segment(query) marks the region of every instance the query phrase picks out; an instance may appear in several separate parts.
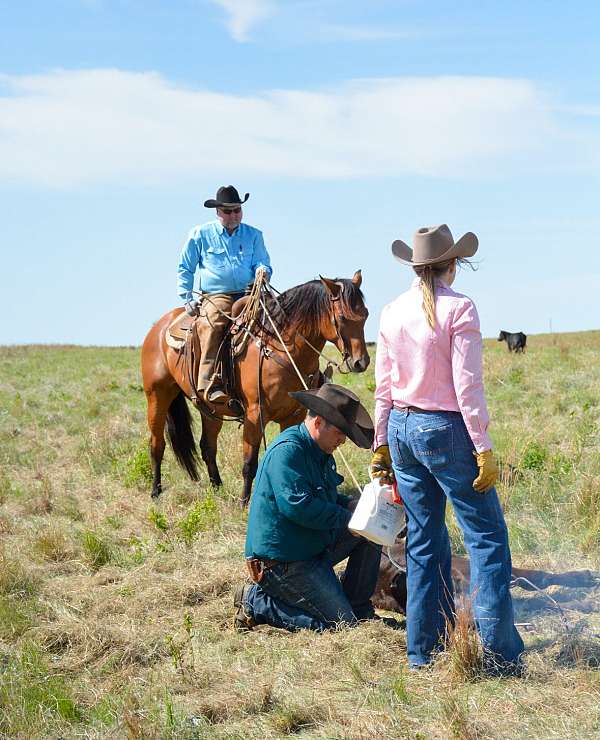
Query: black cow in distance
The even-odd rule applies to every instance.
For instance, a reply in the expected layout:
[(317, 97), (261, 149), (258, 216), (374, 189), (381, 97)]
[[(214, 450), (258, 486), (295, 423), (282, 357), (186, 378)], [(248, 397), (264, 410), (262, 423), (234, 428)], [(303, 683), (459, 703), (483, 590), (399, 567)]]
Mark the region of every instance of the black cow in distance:
[(497, 341), (506, 341), (509, 352), (523, 352), (526, 345), (527, 336), (522, 332), (511, 333), (501, 330)]

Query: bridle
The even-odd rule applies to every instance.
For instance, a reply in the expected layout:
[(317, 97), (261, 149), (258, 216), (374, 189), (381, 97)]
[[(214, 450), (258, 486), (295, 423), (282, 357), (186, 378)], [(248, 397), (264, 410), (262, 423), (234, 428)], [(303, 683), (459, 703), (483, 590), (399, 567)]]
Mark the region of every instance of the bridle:
[[(348, 345), (348, 341), (343, 335), (340, 328), (340, 322), (336, 310), (336, 303), (341, 304), (341, 300), (346, 286), (342, 283), (336, 283), (340, 288), (339, 294), (335, 296), (329, 294), (330, 308), (330, 320), (336, 332), (335, 337), (331, 341), (335, 345), (342, 356), (341, 363), (335, 363), (338, 371), (342, 374), (350, 374), (352, 371), (348, 363), (348, 358), (352, 357)], [(342, 349), (339, 348), (338, 341), (342, 344)], [(346, 371), (342, 370), (343, 365), (347, 368)], [(342, 319), (345, 319), (342, 312), (340, 311)]]
[[(345, 287), (342, 283), (340, 287), (341, 288), (340, 292), (337, 296), (329, 295), (330, 307), (330, 319), (336, 333), (333, 342), (336, 346), (342, 357), (341, 361), (337, 366), (338, 371), (342, 374), (349, 374), (350, 372), (348, 364), (348, 359), (350, 355), (347, 344), (347, 340), (341, 333), (336, 311), (336, 303), (341, 304), (341, 298)], [(342, 349), (339, 348), (337, 340), (342, 343)], [(342, 367), (346, 366), (347, 370), (343, 372)]]

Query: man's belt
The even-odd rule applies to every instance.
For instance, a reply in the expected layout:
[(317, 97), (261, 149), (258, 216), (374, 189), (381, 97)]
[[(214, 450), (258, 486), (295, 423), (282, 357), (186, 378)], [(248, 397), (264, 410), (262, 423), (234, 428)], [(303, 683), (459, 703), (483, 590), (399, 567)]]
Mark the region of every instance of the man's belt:
[(262, 579), (265, 570), (267, 570), (282, 562), (282, 561), (266, 558), (246, 558), (246, 564), (251, 580), (255, 583), (259, 583)]

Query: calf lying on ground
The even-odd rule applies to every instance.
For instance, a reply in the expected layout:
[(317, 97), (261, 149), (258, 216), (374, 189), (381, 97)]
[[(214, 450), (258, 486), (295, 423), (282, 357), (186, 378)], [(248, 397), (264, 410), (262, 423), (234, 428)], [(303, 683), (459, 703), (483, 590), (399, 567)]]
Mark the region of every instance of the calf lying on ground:
[(506, 341), (509, 352), (523, 352), (526, 345), (527, 336), (522, 332), (511, 333), (501, 330), (497, 341)]
[[(406, 578), (405, 539), (399, 539), (393, 547), (383, 549), (378, 581), (372, 600), (375, 608), (404, 613), (406, 609)], [(526, 590), (544, 589), (552, 585), (575, 587), (585, 587), (598, 585), (599, 580), (597, 575), (588, 570), (574, 571), (557, 574), (536, 570), (516, 568), (512, 566), (512, 585), (518, 586)], [(452, 556), (452, 574), (455, 590), (459, 593), (468, 591), (470, 573), (468, 557)]]

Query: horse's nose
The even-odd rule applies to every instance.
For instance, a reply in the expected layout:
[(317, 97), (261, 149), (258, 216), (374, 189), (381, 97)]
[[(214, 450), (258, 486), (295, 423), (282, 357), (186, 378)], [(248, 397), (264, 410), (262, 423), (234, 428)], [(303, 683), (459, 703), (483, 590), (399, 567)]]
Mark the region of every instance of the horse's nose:
[(358, 373), (363, 372), (366, 370), (370, 362), (370, 358), (368, 355), (364, 355), (353, 363), (353, 371)]

